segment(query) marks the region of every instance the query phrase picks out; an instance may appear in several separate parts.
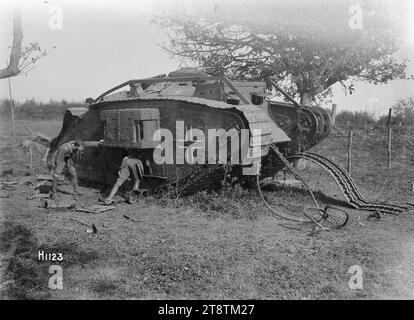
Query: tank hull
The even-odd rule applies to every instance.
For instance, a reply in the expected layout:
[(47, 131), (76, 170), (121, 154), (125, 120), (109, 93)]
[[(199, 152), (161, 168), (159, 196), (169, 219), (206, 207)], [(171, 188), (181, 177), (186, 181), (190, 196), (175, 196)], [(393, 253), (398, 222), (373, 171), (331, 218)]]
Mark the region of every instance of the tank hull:
[[(176, 186), (185, 178), (201, 168), (222, 164), (223, 166), (191, 188), (195, 190), (214, 188), (221, 186), (227, 164), (234, 167), (231, 171), (233, 175), (243, 176), (243, 168), (252, 167), (252, 162), (243, 163), (243, 156), (241, 131), (247, 131), (247, 153), (251, 154), (253, 132), (260, 132), (259, 146), (261, 159), (267, 156), (270, 143), (274, 143), (274, 134), (278, 134), (278, 143), (283, 144), (290, 140), (282, 130), (275, 133), (272, 121), (257, 106), (235, 106), (220, 102), (198, 98), (178, 97), (166, 97), (155, 99), (133, 99), (125, 101), (114, 101), (98, 103), (85, 110), (68, 110), (65, 115), (62, 130), (52, 146), (50, 155), (63, 143), (76, 139), (84, 141), (104, 141), (100, 146), (87, 148), (81, 153), (75, 155), (74, 162), (79, 178), (84, 181), (102, 184), (114, 184), (122, 160), (127, 154), (127, 150), (133, 149), (137, 150), (144, 165), (144, 174), (148, 177), (143, 183), (144, 188), (164, 187), (172, 184)], [(162, 141), (158, 140), (156, 130), (166, 130), (171, 133), (172, 162), (165, 161), (160, 165), (154, 157), (156, 148)], [(204, 161), (190, 162), (188, 149), (194, 141), (188, 138), (189, 131), (196, 129), (204, 135), (204, 149), (194, 152), (198, 160), (204, 157)], [(236, 140), (239, 163), (228, 157), (235, 155), (231, 132), (236, 132), (239, 141)], [(211, 131), (222, 133), (216, 137), (216, 153), (210, 148), (209, 135)], [(136, 128), (134, 124), (144, 124), (144, 128)], [(216, 155), (215, 160), (211, 158), (212, 153)]]
[[(65, 114), (62, 129), (58, 137), (53, 140), (49, 160), (61, 144), (71, 140), (94, 141), (91, 146), (75, 156), (74, 162), (80, 180), (101, 184), (114, 184), (123, 158), (132, 150), (138, 153), (144, 165), (144, 180), (142, 186), (153, 190), (173, 187), (180, 192), (219, 187), (227, 174), (241, 178), (260, 173), (262, 177), (273, 176), (285, 166), (269, 150), (272, 143), (288, 157), (299, 151), (307, 150), (319, 142), (329, 134), (330, 128), (329, 114), (324, 109), (298, 106), (266, 100), (266, 84), (261, 82), (231, 82), (225, 77), (196, 72), (179, 71), (153, 78), (128, 81), (107, 91), (94, 100), (89, 98), (90, 107), (69, 109)], [(129, 91), (118, 91), (128, 85)]]

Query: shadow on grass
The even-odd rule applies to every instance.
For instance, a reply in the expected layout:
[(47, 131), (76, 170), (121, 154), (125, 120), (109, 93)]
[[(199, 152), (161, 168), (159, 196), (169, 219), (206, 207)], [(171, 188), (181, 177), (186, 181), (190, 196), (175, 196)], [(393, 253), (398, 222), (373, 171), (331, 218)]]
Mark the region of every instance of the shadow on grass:
[[(275, 192), (277, 193), (284, 192), (294, 196), (297, 198), (304, 197), (309, 197), (309, 191), (302, 187), (290, 186), (280, 186), (273, 184), (269, 183), (262, 187), (262, 191), (269, 192)], [(314, 195), (316, 199), (326, 204), (340, 206), (346, 208), (353, 209), (347, 201), (329, 196), (320, 191), (313, 191), (312, 189)]]

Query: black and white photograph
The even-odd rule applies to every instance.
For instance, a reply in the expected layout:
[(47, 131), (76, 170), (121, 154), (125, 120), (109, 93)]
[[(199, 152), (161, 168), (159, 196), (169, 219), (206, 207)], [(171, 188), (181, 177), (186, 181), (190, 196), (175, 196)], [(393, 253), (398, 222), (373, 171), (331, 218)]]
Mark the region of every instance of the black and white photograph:
[(146, 319), (261, 318), (266, 301), (276, 309), (281, 300), (414, 300), (414, 0), (0, 0), (0, 300), (133, 300), (149, 310)]

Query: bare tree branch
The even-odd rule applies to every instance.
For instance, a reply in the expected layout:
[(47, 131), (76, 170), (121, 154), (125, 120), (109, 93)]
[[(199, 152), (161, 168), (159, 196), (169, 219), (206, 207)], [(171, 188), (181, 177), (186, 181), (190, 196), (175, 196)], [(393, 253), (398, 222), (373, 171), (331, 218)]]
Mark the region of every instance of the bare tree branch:
[(0, 70), (0, 79), (8, 78), (15, 76), (19, 74), (19, 62), (21, 55), (21, 49), (23, 37), (21, 21), (21, 10), (19, 6), (15, 5), (13, 12), (13, 41), (12, 48), (9, 61), (9, 65), (5, 68)]

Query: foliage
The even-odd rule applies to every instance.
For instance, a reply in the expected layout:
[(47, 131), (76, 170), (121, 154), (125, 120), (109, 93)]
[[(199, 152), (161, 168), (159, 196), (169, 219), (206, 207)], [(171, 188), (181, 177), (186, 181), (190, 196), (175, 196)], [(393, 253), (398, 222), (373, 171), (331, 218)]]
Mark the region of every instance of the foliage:
[(37, 42), (34, 42), (29, 44), (22, 47), (21, 55), (19, 60), (19, 64), (18, 71), (19, 69), (19, 74), (27, 75), (34, 67), (35, 63), (41, 58), (46, 56), (48, 52), (44, 49), (43, 50)]
[[(217, 4), (204, 1), (195, 3), (185, 10), (169, 7), (167, 12), (154, 18), (154, 22), (169, 30), (169, 43), (163, 47), (174, 57), (201, 67), (212, 73), (222, 73), (233, 79), (260, 79), (271, 77), (292, 95), (301, 97), (301, 104), (308, 104), (318, 95), (323, 98), (329, 95), (332, 85), (339, 83), (351, 94), (354, 90), (353, 80), (361, 80), (376, 84), (384, 83), (397, 78), (408, 79), (406, 72), (406, 61), (397, 61), (393, 55), (399, 48), (402, 29), (390, 11), (390, 3), (386, 0), (378, 1), (368, 0), (360, 1), (362, 12), (362, 28), (351, 28), (348, 23), (352, 18), (351, 9), (356, 6), (354, 0), (280, 1), (248, 1), (243, 4), (233, 1)], [(404, 5), (399, 6), (394, 4), (393, 8), (404, 9)]]
[(336, 117), (336, 125), (340, 127), (348, 127), (349, 124), (354, 128), (360, 129), (364, 129), (366, 130), (372, 128), (376, 125), (376, 121), (373, 113), (369, 113), (368, 111), (354, 111), (356, 112), (348, 111), (341, 111)]
[[(410, 135), (414, 134), (414, 97), (410, 97), (405, 99), (400, 99), (392, 108), (392, 112), (391, 123), (393, 126), (393, 131), (399, 134), (406, 134)], [(383, 129), (387, 127), (388, 123), (388, 115), (386, 115), (381, 117), (377, 122), (377, 126)]]
[[(388, 114), (382, 116), (378, 118), (375, 114), (367, 111), (342, 111), (336, 115), (336, 128), (347, 128), (349, 124), (355, 129), (362, 129), (366, 131), (375, 129), (386, 132), (388, 123)], [(393, 127), (393, 131), (399, 134), (410, 134), (414, 133), (414, 97), (407, 97), (409, 98), (399, 100), (396, 104), (391, 107), (392, 110), (391, 123)]]
[[(15, 102), (15, 108), (14, 112), (17, 119), (61, 119), (65, 111), (70, 108), (77, 107), (83, 107), (86, 106), (79, 102), (69, 102), (65, 100), (58, 101), (52, 100), (45, 102), (40, 102), (34, 99), (27, 99), (23, 102)], [(0, 101), (0, 116), (4, 117), (8, 117), (10, 114), (10, 100), (4, 99)]]
[[(414, 97), (410, 97), (405, 99), (401, 99), (392, 107), (393, 115), (393, 123), (397, 125), (406, 125), (404, 126), (414, 125)], [(385, 122), (387, 118), (385, 116), (380, 119), (380, 122)]]

